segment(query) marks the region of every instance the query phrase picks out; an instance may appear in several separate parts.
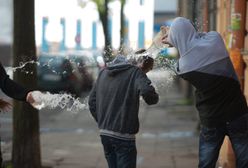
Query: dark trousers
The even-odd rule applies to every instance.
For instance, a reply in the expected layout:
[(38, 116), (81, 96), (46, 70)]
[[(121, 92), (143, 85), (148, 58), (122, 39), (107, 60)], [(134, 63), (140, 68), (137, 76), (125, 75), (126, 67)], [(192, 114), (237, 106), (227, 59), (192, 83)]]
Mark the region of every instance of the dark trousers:
[(109, 136), (105, 136), (101, 135), (101, 139), (104, 149), (105, 157), (107, 161), (109, 168), (136, 168), (136, 164), (137, 152), (136, 147), (135, 140), (123, 140), (115, 138)]
[(227, 122), (224, 126), (220, 127), (212, 128), (208, 128), (203, 126), (202, 125), (200, 134), (199, 151), (199, 168), (215, 168), (216, 163), (219, 155), (219, 151), (223, 142), (225, 136), (226, 134), (229, 138), (233, 147), (236, 159), (236, 167), (239, 168), (248, 168), (248, 115), (245, 115), (231, 122)]

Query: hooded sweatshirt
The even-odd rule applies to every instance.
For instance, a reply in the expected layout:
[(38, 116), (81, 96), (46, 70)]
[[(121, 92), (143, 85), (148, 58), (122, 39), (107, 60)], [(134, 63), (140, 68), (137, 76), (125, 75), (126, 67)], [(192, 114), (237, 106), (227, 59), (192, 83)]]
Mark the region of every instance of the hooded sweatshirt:
[(178, 49), (180, 57), (179, 57), (177, 70), (179, 75), (180, 76), (191, 83), (196, 89), (196, 107), (199, 112), (200, 119), (203, 125), (210, 127), (214, 127), (222, 125), (239, 117), (248, 112), (246, 100), (240, 88), (240, 85), (231, 61), (222, 38), (218, 32), (213, 31), (206, 33), (198, 33), (194, 27), (188, 19), (182, 17), (178, 17), (173, 22), (169, 30), (168, 40), (172, 45)]
[(150, 105), (157, 103), (159, 98), (154, 88), (144, 72), (136, 66), (129, 64), (125, 57), (121, 56), (117, 56), (115, 60), (106, 68), (100, 72), (96, 82), (90, 94), (89, 99), (89, 108), (92, 115), (97, 122), (100, 130), (100, 134), (110, 136), (117, 138), (128, 140), (134, 139), (136, 137), (134, 135), (138, 132), (139, 128), (139, 118), (138, 120), (139, 102), (140, 96), (142, 96), (145, 102)]

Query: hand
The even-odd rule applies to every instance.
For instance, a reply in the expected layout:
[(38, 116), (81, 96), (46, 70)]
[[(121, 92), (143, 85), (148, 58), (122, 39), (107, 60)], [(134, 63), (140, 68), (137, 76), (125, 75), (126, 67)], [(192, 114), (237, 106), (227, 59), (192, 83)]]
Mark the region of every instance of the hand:
[(164, 32), (162, 33), (164, 34), (168, 34), (170, 29), (168, 26), (161, 26), (160, 29), (160, 31)]
[(32, 95), (32, 92), (29, 92), (26, 97), (26, 101), (31, 104), (33, 104), (35, 101)]
[(167, 44), (170, 46), (168, 47), (173, 47), (173, 45), (168, 41), (168, 37), (170, 29), (167, 25), (167, 27), (165, 26), (161, 26), (160, 29), (161, 32), (162, 30), (163, 34), (162, 39), (161, 40), (163, 44)]
[(4, 101), (5, 100), (0, 99), (0, 110), (3, 111), (9, 111), (11, 109), (12, 105), (8, 102)]

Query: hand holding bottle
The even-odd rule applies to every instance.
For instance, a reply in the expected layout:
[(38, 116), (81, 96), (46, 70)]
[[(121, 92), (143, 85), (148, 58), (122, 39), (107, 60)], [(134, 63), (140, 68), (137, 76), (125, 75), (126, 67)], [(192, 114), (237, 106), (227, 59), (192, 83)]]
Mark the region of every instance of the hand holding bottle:
[(161, 26), (160, 29), (160, 30), (153, 39), (153, 41), (151, 45), (147, 50), (148, 53), (155, 59), (160, 51), (164, 49), (169, 47), (168, 43), (164, 42), (165, 39), (167, 39), (169, 30), (169, 28), (165, 26)]
[(168, 48), (168, 47), (167, 43), (165, 43), (162, 41), (168, 38), (169, 27), (163, 26), (162, 27), (161, 25), (160, 30), (155, 37), (154, 36), (153, 42), (156, 47), (160, 49), (167, 48)]
[(29, 92), (26, 97), (26, 101), (31, 104), (35, 102), (35, 101), (32, 95), (32, 92)]
[(168, 42), (168, 37), (170, 28), (169, 27), (161, 26), (160, 29), (160, 31), (164, 32), (161, 38), (161, 43), (163, 43), (163, 44), (168, 46), (169, 47), (173, 47), (169, 41)]
[(28, 103), (29, 102), (34, 108), (38, 109), (41, 109), (44, 105), (43, 100), (42, 102), (42, 97), (43, 93), (39, 91), (33, 91), (29, 92), (26, 99)]

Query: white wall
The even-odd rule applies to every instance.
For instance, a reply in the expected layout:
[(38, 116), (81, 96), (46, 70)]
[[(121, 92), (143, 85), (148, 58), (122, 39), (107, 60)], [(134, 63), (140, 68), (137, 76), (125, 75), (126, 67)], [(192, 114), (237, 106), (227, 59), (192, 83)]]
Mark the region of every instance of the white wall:
[[(35, 16), (36, 20), (36, 43), (39, 47), (41, 45), (42, 33), (42, 17), (48, 17), (49, 21), (47, 28), (47, 39), (50, 41), (59, 41), (62, 37), (62, 28), (60, 24), (60, 18), (63, 17), (66, 19), (66, 47), (72, 48), (75, 47), (76, 23), (76, 19), (81, 19), (82, 28), (81, 35), (81, 44), (83, 48), (90, 48), (92, 45), (92, 22), (97, 21), (97, 47), (101, 49), (104, 45), (104, 39), (102, 27), (101, 23), (99, 19), (95, 4), (90, 2), (83, 8), (78, 5), (78, 0), (36, 0), (36, 4), (35, 8), (36, 14)], [(153, 26), (154, 4), (154, 0), (144, 0), (144, 5), (140, 6), (140, 0), (128, 0), (124, 11), (129, 21), (129, 35), (131, 47), (136, 48), (138, 41), (138, 24), (140, 20), (145, 20), (145, 44), (148, 45), (151, 43), (153, 35)], [(110, 10), (110, 14), (113, 20), (112, 35), (112, 44), (114, 48), (118, 48), (120, 39), (120, 3), (118, 0), (109, 4)]]

